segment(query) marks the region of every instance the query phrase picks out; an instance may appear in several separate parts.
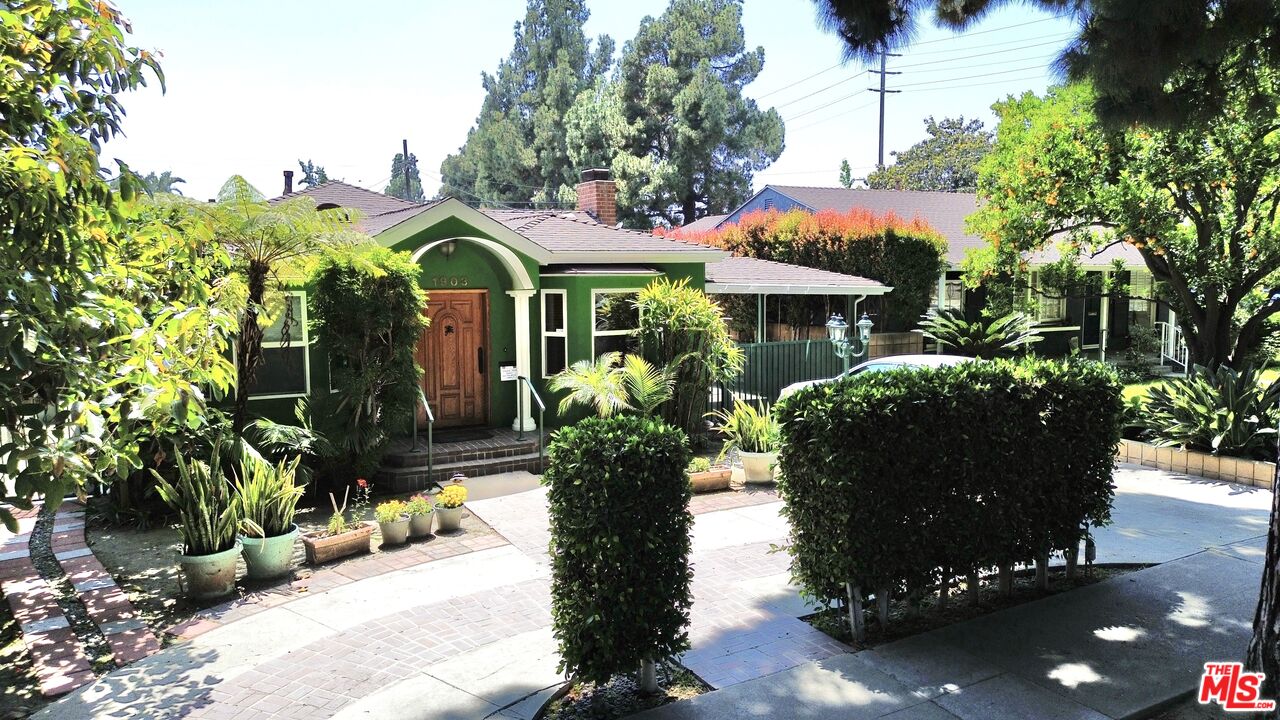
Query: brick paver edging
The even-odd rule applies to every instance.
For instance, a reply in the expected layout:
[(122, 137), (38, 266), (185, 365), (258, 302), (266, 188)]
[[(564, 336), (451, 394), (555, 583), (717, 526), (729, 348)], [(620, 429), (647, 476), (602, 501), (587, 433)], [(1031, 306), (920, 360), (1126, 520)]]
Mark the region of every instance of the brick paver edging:
[[(409, 566), (509, 544), (510, 540), (495, 530), (494, 534), (465, 539), (461, 543), (435, 547), (430, 544), (412, 544), (403, 550), (353, 558), (338, 565), (316, 567), (308, 577), (292, 581), (287, 585), (252, 592), (195, 614), (192, 618), (169, 627), (165, 632), (181, 639), (190, 639), (221, 626), (286, 603), (308, 594), (312, 595), (360, 580), (399, 570)], [(704, 513), (775, 502), (779, 499), (773, 487), (763, 486), (737, 491), (726, 491), (695, 495), (690, 502), (690, 511), (696, 515)]]

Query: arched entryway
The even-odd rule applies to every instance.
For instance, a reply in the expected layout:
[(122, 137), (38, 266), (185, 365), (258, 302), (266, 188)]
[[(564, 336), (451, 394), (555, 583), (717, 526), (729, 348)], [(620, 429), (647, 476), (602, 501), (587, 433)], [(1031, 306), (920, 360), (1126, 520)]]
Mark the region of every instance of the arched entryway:
[[(517, 404), (525, 408), (524, 417), (514, 419), (513, 428), (533, 429), (528, 390), (523, 383), (499, 378), (494, 363), (514, 364), (518, 376), (531, 377), (530, 299), (535, 291), (534, 282), (519, 255), (505, 245), (484, 237), (448, 237), (424, 243), (411, 254), (414, 260), (424, 264), (424, 285), (429, 295), (427, 313), (430, 323), (419, 344), (417, 359), (424, 371), (423, 390), (439, 427), (487, 425), (513, 417)], [(462, 273), (456, 273), (460, 247), (481, 250), (490, 268), (490, 283), (480, 283)], [(495, 392), (498, 383), (512, 383)], [(523, 394), (522, 403), (516, 403), (516, 393)], [(425, 421), (425, 412), (420, 410), (419, 421)], [(440, 252), (424, 258), (437, 247)]]

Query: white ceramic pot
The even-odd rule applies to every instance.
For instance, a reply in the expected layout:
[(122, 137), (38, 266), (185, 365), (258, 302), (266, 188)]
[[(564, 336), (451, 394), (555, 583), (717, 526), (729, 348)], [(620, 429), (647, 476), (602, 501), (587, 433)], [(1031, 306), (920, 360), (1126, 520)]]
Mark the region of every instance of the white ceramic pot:
[(446, 508), (436, 505), (434, 514), (437, 516), (437, 529), (442, 532), (459, 530), (463, 511), (463, 506), (452, 508)]
[(745, 482), (765, 484), (774, 482), (774, 475), (773, 471), (777, 456), (777, 452), (757, 453), (739, 451), (739, 456), (744, 467)]

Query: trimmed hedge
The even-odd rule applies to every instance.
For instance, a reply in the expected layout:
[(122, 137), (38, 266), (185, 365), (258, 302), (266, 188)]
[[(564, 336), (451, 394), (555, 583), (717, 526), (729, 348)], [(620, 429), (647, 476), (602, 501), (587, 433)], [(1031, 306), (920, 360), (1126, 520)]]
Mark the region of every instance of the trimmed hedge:
[(845, 598), (845, 586), (921, 590), (944, 579), (986, 568), (1029, 561), (1049, 552), (1078, 545), (1082, 525), (1107, 523), (1114, 491), (1111, 479), (1122, 414), (1121, 387), (1113, 371), (1101, 363), (1029, 359), (981, 361), (934, 369), (908, 369), (859, 375), (848, 380), (815, 385), (786, 398), (777, 406), (783, 434), (780, 487), (792, 530), (793, 571), (806, 590), (819, 600)]
[(692, 489), (684, 471), (691, 457), (685, 433), (656, 419), (629, 415), (616, 415), (605, 418), (589, 418), (556, 432), (549, 446), (549, 465), (542, 480), (549, 488), (551, 538), (553, 632), (560, 646), (561, 672), (569, 672), (581, 681), (604, 682), (616, 673), (637, 671), (642, 661), (659, 661), (688, 649), (687, 626), (691, 601), (689, 556), (693, 518), (688, 507)]

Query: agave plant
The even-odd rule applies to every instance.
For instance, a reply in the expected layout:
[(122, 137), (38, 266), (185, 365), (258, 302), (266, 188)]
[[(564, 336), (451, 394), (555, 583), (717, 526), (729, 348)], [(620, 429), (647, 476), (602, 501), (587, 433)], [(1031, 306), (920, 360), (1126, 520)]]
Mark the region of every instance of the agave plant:
[(1253, 456), (1266, 449), (1276, 432), (1276, 405), (1280, 398), (1280, 383), (1262, 384), (1259, 369), (1250, 365), (1238, 371), (1223, 365), (1213, 369), (1197, 366), (1190, 377), (1172, 379), (1152, 387), (1148, 392), (1141, 423), (1153, 436), (1157, 444), (1165, 446), (1183, 446), (1211, 452), (1218, 455)]
[(254, 458), (244, 457), (241, 462), (234, 487), (241, 526), (247, 535), (264, 538), (281, 536), (291, 532), (297, 504), (305, 492), (305, 487), (294, 483), (301, 457), (273, 465)]
[(210, 555), (234, 548), (239, 521), (239, 508), (221, 468), (226, 443), (220, 438), (214, 442), (209, 463), (198, 460), (185, 461), (180, 454), (175, 458), (178, 472), (177, 485), (172, 484), (153, 469), (152, 472), (157, 482), (157, 493), (179, 516), (184, 556)]
[(970, 322), (965, 319), (962, 312), (951, 308), (921, 317), (922, 334), (961, 355), (989, 359), (1027, 347), (1043, 339), (1034, 328), (1034, 322), (1031, 317), (1023, 313), (1012, 313), (990, 321), (982, 319)]
[(658, 368), (640, 356), (628, 354), (624, 357), (619, 352), (607, 352), (592, 360), (578, 361), (552, 378), (548, 386), (553, 390), (569, 392), (559, 404), (559, 411), (562, 415), (578, 405), (593, 408), (600, 417), (608, 417), (618, 412), (636, 412), (648, 415), (671, 398), (675, 382), (675, 373), (667, 368)]

